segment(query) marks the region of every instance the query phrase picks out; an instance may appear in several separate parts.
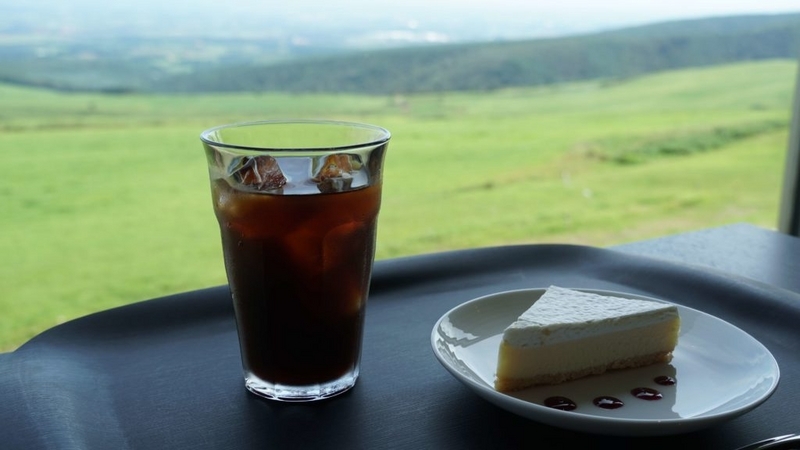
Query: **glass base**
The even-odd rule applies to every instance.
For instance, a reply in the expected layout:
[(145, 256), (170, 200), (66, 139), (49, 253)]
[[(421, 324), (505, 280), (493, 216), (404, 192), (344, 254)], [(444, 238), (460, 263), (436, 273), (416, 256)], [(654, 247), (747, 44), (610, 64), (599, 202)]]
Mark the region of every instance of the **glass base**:
[(260, 379), (251, 373), (245, 373), (245, 386), (247, 390), (256, 395), (267, 399), (288, 402), (307, 402), (327, 399), (343, 393), (347, 391), (353, 387), (358, 377), (358, 370), (332, 381), (320, 384), (296, 386), (271, 383)]

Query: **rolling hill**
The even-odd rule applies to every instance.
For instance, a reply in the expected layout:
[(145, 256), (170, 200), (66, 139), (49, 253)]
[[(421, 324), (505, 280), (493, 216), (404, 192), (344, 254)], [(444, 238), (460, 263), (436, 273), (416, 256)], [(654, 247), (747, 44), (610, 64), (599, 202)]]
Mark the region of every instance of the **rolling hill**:
[(218, 68), (192, 74), (173, 77), (154, 83), (150, 88), (160, 92), (215, 92), (238, 91), (330, 92), (381, 94), (450, 91), (475, 91), (522, 86), (530, 86), (601, 78), (610, 79), (628, 78), (665, 70), (716, 65), (742, 61), (781, 58), (797, 58), (800, 54), (800, 14), (728, 17), (670, 22), (573, 37), (506, 42), (463, 44), (363, 52), (327, 57), (312, 58), (280, 64)]
[[(501, 88), (531, 86), (595, 79), (618, 80), (666, 70), (800, 56), (800, 18), (799, 14), (788, 14), (723, 17), (667, 22), (590, 34), (558, 38), (408, 47), (398, 49), (324, 52), (286, 58), (270, 58), (269, 42), (204, 38), (195, 47), (177, 37), (168, 39), (121, 37), (116, 40), (68, 46), (50, 56), (37, 54), (45, 48), (41, 42), (0, 43), (0, 82), (66, 91), (96, 91), (112, 93), (291, 92), (313, 93), (320, 92), (383, 94), (453, 91), (487, 91)], [(247, 58), (229, 59), (213, 57), (222, 48), (250, 49)]]

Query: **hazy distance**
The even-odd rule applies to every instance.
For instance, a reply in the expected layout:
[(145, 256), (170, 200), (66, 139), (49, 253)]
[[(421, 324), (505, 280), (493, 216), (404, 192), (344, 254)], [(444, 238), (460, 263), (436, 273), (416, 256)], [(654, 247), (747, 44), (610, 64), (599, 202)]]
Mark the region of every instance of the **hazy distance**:
[(654, 1), (644, 0), (615, 0), (607, 1), (585, 0), (408, 0), (401, 2), (379, 2), (364, 0), (285, 0), (281, 1), (231, 0), (223, 2), (207, 0), (122, 0), (111, 2), (104, 0), (73, 0), (69, 2), (53, 2), (49, 0), (0, 0), (5, 17), (0, 20), (0, 41), (21, 33), (55, 39), (113, 36), (248, 38), (284, 38), (298, 45), (338, 47), (373, 47), (414, 44), (498, 40), (559, 36), (679, 19), (750, 14), (768, 14), (800, 11), (798, 0), (691, 0)]

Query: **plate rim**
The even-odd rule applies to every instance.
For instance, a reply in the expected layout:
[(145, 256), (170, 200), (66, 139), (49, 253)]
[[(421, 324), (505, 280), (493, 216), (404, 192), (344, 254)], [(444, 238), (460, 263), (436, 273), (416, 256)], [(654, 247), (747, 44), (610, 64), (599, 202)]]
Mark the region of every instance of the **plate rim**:
[[(449, 309), (436, 321), (432, 329), (430, 339), (431, 347), (435, 357), (444, 368), (459, 381), (467, 385), (477, 394), (497, 407), (537, 422), (571, 430), (595, 432), (601, 430), (598, 434), (631, 436), (665, 435), (695, 431), (721, 421), (735, 418), (757, 407), (770, 398), (780, 383), (780, 367), (774, 356), (765, 345), (748, 333), (730, 322), (705, 312), (673, 302), (651, 296), (634, 293), (603, 289), (585, 288), (568, 288), (573, 290), (590, 293), (648, 300), (675, 305), (680, 309), (686, 310), (709, 319), (718, 321), (740, 333), (762, 349), (774, 371), (774, 378), (771, 384), (760, 397), (744, 405), (728, 410), (684, 418), (645, 419), (599, 416), (573, 411), (566, 411), (550, 408), (497, 391), (491, 386), (480, 382), (455, 370), (437, 349), (436, 344), (441, 323), (452, 314), (474, 303), (484, 302), (496, 297), (537, 293), (539, 297), (548, 289), (534, 287), (499, 291), (470, 299)], [(518, 411), (516, 409), (537, 411), (543, 415), (546, 420), (537, 419)], [(640, 427), (637, 432), (618, 433), (618, 429), (629, 426)], [(588, 427), (567, 426), (571, 423), (588, 422), (592, 425)], [(570, 418), (567, 424), (557, 423), (562, 418)], [(493, 398), (506, 404), (505, 406), (493, 401)]]

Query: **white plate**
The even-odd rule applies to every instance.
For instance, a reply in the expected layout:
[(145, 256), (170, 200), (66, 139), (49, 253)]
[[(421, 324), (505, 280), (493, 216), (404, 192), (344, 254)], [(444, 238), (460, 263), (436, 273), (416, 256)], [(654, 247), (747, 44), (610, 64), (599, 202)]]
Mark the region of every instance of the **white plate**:
[[(691, 432), (734, 418), (758, 406), (772, 394), (778, 384), (779, 370), (776, 360), (762, 344), (740, 329), (720, 319), (696, 310), (678, 305), (681, 322), (679, 341), (670, 364), (659, 364), (638, 369), (616, 371), (553, 386), (541, 386), (511, 393), (501, 393), (493, 389), (499, 345), (504, 329), (544, 293), (545, 289), (527, 289), (498, 293), (478, 298), (456, 307), (439, 319), (433, 328), (431, 342), (435, 356), (449, 372), (480, 396), (497, 406), (524, 417), (557, 427), (592, 433), (630, 436), (663, 435)], [(544, 406), (544, 400), (552, 396), (564, 396), (578, 404), (574, 411), (564, 411)], [(651, 387), (663, 394), (662, 400), (650, 401), (637, 399), (629, 392), (636, 387)], [(624, 406), (613, 411), (593, 406), (593, 399), (600, 396), (612, 396), (624, 401)], [(661, 301), (657, 299), (630, 294), (607, 291), (585, 290), (599, 294)], [(678, 382), (673, 386), (660, 386), (652, 380), (661, 375), (673, 376)]]

